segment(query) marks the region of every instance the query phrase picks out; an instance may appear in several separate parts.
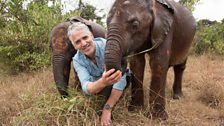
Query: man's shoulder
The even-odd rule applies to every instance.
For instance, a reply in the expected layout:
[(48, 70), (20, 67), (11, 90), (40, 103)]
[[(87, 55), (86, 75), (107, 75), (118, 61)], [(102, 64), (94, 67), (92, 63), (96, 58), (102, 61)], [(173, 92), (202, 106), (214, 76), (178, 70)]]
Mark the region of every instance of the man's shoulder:
[(101, 37), (98, 37), (94, 38), (95, 41), (100, 42), (101, 41), (106, 42), (106, 39)]
[(76, 61), (80, 61), (84, 59), (84, 55), (78, 50), (76, 54), (74, 55), (73, 60)]
[(106, 39), (99, 37), (95, 38), (94, 37), (94, 41), (99, 45), (105, 45), (106, 43)]

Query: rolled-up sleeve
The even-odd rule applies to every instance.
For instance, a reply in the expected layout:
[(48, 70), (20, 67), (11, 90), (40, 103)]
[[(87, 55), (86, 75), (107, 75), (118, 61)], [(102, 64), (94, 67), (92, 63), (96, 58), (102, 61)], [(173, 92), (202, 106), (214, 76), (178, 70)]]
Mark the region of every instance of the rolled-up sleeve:
[(126, 81), (126, 72), (121, 78), (121, 80), (113, 85), (113, 88), (118, 90), (123, 91), (126, 86), (127, 82)]
[(77, 73), (77, 75), (81, 84), (82, 89), (85, 94), (90, 95), (90, 94), (87, 89), (88, 84), (91, 82), (91, 77), (89, 73), (86, 68), (77, 61), (74, 59), (73, 60), (73, 65), (75, 69), (75, 70)]

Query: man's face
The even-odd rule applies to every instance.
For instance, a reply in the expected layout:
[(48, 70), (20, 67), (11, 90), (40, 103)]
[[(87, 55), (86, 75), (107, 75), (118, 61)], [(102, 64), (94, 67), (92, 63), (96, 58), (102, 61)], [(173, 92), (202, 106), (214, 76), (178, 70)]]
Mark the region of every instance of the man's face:
[(77, 30), (79, 31), (74, 32), (71, 37), (72, 41), (73, 41), (72, 43), (75, 48), (75, 49), (79, 50), (86, 55), (91, 58), (93, 58), (93, 57), (95, 53), (95, 45), (93, 41), (93, 36), (91, 32), (81, 30)]

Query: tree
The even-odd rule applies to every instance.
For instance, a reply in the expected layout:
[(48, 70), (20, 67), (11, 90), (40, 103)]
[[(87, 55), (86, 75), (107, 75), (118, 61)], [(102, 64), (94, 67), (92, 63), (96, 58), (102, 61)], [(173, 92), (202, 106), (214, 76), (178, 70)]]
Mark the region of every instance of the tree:
[[(96, 20), (96, 23), (103, 24), (101, 21), (104, 17), (105, 19), (105, 15), (101, 16), (103, 17), (96, 15), (96, 9), (97, 11), (96, 7), (93, 6), (89, 4), (85, 4), (81, 1), (83, 0), (79, 0), (79, 4), (78, 11), (80, 12), (80, 16), (88, 20), (92, 20), (92, 21)], [(101, 9), (100, 11), (102, 11)]]
[(221, 20), (222, 24), (224, 24), (224, 18)]
[(180, 3), (186, 7), (190, 10), (193, 11), (194, 10), (194, 6), (198, 3), (199, 3), (200, 0), (179, 0), (179, 4)]
[[(1, 0), (0, 3), (0, 65), (0, 69), (12, 73), (19, 73), (17, 72), (36, 70), (50, 64), (49, 41), (49, 36), (50, 32), (55, 25), (61, 22), (63, 22), (68, 18), (72, 16), (76, 16), (80, 15), (87, 19), (94, 20), (101, 22), (102, 17), (95, 15), (96, 8), (92, 6), (87, 4), (83, 4), (81, 0), (79, 8), (65, 14), (62, 13), (62, 7), (61, 0)], [(24, 1), (30, 1), (25, 8), (24, 5)], [(47, 5), (49, 1), (53, 2), (52, 6)]]
[(194, 48), (194, 51), (198, 54), (202, 54), (207, 52), (211, 53), (220, 54), (224, 54), (224, 32), (223, 34), (224, 29), (224, 25), (222, 22), (212, 21), (211, 21), (207, 19), (202, 19), (197, 22), (197, 27), (196, 40), (195, 38), (196, 44)]
[(15, 73), (19, 72), (24, 71), (36, 70), (46, 65), (50, 65), (49, 44), (49, 34), (53, 26), (62, 21), (63, 18), (61, 14), (61, 10), (60, 5), (56, 5), (50, 8), (47, 3), (42, 1), (30, 1), (26, 8), (23, 7), (24, 0), (11, 0), (4, 3), (4, 9), (2, 9), (4, 14), (0, 19), (2, 21), (0, 25), (4, 24), (4, 27), (0, 27), (0, 67), (7, 71), (11, 73)]

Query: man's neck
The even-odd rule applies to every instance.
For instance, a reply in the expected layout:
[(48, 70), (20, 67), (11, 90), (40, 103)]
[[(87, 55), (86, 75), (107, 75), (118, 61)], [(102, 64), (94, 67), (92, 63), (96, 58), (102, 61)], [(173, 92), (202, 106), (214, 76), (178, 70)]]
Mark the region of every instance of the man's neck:
[(91, 56), (87, 56), (95, 65), (96, 63), (95, 55)]

